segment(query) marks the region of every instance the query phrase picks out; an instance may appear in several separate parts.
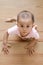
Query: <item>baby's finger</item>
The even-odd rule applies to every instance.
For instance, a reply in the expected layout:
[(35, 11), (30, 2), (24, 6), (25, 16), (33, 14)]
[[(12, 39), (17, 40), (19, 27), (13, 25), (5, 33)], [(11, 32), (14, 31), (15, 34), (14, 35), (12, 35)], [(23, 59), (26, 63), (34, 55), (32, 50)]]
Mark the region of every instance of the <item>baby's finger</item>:
[(9, 51), (10, 50), (6, 49), (4, 50), (7, 55), (9, 52)]
[(35, 51), (36, 50), (33, 49), (29, 50), (29, 55), (33, 55)]
[(2, 48), (1, 52), (5, 51), (4, 50), (4, 48)]
[(32, 51), (30, 49), (29, 51), (29, 55), (31, 56), (32, 55)]
[(6, 48), (3, 48), (2, 51), (4, 54), (8, 54), (9, 52), (10, 51)]
[(5, 50), (4, 54), (8, 54), (10, 52), (6, 51)]

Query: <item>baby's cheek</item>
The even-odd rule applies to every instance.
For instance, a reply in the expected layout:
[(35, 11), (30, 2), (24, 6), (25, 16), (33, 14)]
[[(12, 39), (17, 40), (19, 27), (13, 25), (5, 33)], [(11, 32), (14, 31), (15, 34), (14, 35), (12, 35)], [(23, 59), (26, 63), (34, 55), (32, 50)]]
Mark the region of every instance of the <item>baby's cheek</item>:
[(18, 30), (21, 32), (24, 30), (22, 29)]
[(29, 32), (31, 32), (32, 29), (30, 28), (26, 30)]

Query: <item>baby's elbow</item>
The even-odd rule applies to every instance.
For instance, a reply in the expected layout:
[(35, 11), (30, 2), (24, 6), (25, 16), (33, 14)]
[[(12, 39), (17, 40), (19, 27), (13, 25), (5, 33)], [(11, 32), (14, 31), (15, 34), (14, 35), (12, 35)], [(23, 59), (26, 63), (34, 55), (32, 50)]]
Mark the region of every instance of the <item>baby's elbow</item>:
[(7, 38), (8, 38), (9, 35), (7, 31), (6, 30), (3, 37), (3, 41), (4, 40)]
[(9, 35), (8, 31), (5, 31), (5, 34), (3, 35), (8, 36)]

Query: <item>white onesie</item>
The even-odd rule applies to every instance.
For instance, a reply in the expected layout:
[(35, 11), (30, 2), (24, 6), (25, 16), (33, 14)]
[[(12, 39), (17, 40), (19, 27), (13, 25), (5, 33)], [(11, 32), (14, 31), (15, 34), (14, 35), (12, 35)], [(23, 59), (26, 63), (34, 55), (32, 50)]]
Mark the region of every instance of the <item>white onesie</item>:
[(33, 27), (31, 31), (27, 36), (23, 37), (21, 36), (19, 31), (17, 25), (16, 25), (12, 27), (7, 30), (8, 34), (15, 34), (22, 38), (23, 39), (27, 38), (25, 39), (29, 38), (32, 38), (39, 39), (39, 35), (36, 29)]

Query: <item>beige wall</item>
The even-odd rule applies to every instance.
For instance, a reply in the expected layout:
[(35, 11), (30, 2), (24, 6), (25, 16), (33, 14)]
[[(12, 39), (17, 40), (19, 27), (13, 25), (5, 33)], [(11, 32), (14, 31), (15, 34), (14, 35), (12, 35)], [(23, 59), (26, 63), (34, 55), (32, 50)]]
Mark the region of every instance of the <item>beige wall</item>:
[(24, 10), (28, 10), (34, 13), (35, 17), (38, 21), (43, 21), (43, 0), (0, 0), (0, 20), (3, 21), (2, 19), (5, 19), (10, 17), (13, 18), (11, 17), (16, 18), (17, 15), (19, 11)]

